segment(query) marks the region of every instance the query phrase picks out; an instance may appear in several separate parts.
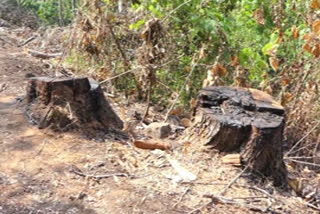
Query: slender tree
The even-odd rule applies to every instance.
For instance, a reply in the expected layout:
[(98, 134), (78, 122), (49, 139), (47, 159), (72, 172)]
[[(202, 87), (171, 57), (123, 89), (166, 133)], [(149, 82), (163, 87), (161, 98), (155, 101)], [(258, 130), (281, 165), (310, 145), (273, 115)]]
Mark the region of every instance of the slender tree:
[(62, 0), (58, 0), (58, 10), (59, 22), (59, 26), (63, 26), (63, 19), (62, 10), (63, 12)]
[(76, 0), (71, 0), (72, 7), (72, 11), (75, 16), (76, 10), (76, 2), (77, 4)]

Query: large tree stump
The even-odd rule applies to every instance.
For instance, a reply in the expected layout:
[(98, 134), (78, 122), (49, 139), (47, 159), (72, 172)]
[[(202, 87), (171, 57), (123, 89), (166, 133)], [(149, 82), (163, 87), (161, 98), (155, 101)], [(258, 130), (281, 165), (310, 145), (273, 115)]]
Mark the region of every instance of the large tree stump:
[(123, 123), (113, 110), (104, 96), (101, 87), (94, 81), (87, 78), (68, 78), (58, 79), (46, 77), (34, 77), (29, 79), (27, 90), (27, 114), (31, 120), (41, 128), (46, 128), (48, 127), (64, 131), (70, 128), (81, 128), (88, 129), (92, 128), (98, 130), (104, 130), (108, 128), (122, 129)]
[(275, 185), (287, 184), (287, 172), (283, 161), (282, 142), (283, 131), (285, 122), (284, 117), (284, 110), (282, 106), (275, 102), (271, 96), (261, 91), (252, 89), (225, 87), (207, 87), (200, 91), (197, 102), (197, 106), (194, 113), (195, 115), (192, 127), (187, 130), (185, 138), (191, 142), (199, 142), (204, 145), (209, 146), (223, 152), (240, 152), (242, 161), (248, 165), (253, 169), (262, 173), (267, 176), (272, 176), (274, 181)]

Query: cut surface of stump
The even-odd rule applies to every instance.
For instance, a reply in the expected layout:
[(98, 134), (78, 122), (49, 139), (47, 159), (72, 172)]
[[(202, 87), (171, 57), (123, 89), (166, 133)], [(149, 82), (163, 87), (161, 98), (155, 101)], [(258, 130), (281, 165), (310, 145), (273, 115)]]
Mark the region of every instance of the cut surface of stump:
[(244, 163), (250, 166), (250, 168), (267, 176), (272, 176), (275, 185), (286, 185), (287, 181), (287, 171), (283, 161), (282, 142), (283, 131), (285, 123), (284, 114), (284, 108), (273, 100), (271, 96), (259, 90), (253, 89), (226, 87), (208, 87), (201, 90), (197, 100), (197, 106), (194, 113), (194, 119), (193, 124), (186, 132), (185, 139), (191, 142), (196, 142), (206, 146), (209, 146), (222, 152), (239, 152)]
[(59, 79), (46, 77), (33, 77), (29, 79), (27, 90), (27, 104), (26, 113), (29, 119), (40, 128), (45, 128), (49, 127), (58, 130), (67, 130), (70, 128), (78, 128), (103, 130), (107, 128), (122, 129), (123, 123), (113, 110), (104, 96), (103, 92), (98, 83), (87, 78), (63, 78)]

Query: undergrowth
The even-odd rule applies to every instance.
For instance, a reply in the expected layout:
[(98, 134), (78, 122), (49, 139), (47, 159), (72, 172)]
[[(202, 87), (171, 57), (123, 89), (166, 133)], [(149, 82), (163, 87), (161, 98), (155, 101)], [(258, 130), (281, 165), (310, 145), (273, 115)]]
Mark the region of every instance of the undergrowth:
[(291, 157), (298, 155), (319, 164), (318, 148), (319, 144), (319, 101), (318, 97), (320, 44), (320, 32), (319, 1), (281, 1), (251, 0), (234, 1), (179, 0), (169, 1), (133, 1), (122, 7), (121, 12), (115, 1), (85, 1), (75, 21), (75, 30), (70, 48), (72, 61), (79, 70), (88, 70), (98, 81), (111, 83), (113, 92), (124, 92), (127, 97), (135, 97), (141, 100), (148, 100), (154, 105), (163, 105), (165, 110), (178, 98), (178, 104), (188, 111), (201, 88), (207, 85), (227, 85), (258, 88), (274, 96), (287, 109), (286, 147), (287, 152), (286, 156), (290, 161), (295, 162)]

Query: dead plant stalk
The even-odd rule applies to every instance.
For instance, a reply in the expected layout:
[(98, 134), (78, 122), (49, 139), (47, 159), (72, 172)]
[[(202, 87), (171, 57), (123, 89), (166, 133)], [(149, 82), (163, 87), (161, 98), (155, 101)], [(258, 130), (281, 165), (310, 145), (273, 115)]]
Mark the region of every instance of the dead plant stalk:
[(190, 79), (194, 71), (196, 66), (197, 66), (200, 59), (200, 57), (198, 58), (196, 62), (194, 62), (195, 56), (193, 58), (190, 72), (186, 78), (186, 79), (182, 87), (181, 87), (177, 97), (176, 98), (171, 106), (167, 112), (165, 117), (165, 121), (167, 121), (170, 113), (173, 109), (177, 103), (181, 95), (181, 94), (189, 81), (190, 81)]

